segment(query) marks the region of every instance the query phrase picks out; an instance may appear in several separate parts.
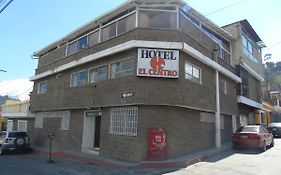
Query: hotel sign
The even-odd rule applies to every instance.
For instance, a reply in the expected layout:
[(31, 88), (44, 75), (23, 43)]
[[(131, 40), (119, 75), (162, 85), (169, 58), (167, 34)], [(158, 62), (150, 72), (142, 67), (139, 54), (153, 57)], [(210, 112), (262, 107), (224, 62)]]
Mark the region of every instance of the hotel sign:
[(137, 77), (138, 76), (154, 77), (173, 78), (178, 78), (179, 74), (179, 51), (177, 50), (168, 50), (154, 49), (140, 48), (139, 47), (138, 52)]

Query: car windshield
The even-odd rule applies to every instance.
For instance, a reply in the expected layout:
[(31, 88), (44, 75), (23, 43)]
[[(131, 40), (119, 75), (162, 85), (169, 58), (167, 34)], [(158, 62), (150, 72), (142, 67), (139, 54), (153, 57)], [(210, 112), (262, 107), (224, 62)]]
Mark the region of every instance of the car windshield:
[(237, 132), (258, 132), (258, 127), (250, 127), (244, 126), (246, 127), (242, 127), (237, 130)]
[(271, 127), (281, 127), (281, 123), (272, 123), (268, 126)]
[(13, 137), (11, 138), (16, 137), (25, 137), (28, 135), (24, 132), (10, 132), (9, 135), (9, 137)]

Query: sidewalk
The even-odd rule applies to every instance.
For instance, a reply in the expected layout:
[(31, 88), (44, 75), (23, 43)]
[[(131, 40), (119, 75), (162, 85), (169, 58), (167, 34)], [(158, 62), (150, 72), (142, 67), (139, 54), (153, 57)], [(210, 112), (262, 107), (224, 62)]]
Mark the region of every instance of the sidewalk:
[[(217, 155), (223, 152), (231, 149), (231, 145), (232, 144), (228, 143), (223, 145), (218, 149), (214, 148), (196, 152), (189, 154), (161, 161), (143, 161), (136, 163), (121, 161), (114, 160), (102, 157), (88, 153), (76, 152), (61, 151), (52, 153), (52, 157), (57, 158), (65, 159), (75, 161), (83, 162), (85, 163), (99, 165), (111, 167), (125, 169), (150, 169), (173, 168), (184, 168), (204, 160), (212, 156)], [(47, 157), (48, 155), (48, 151), (37, 147), (33, 147), (35, 154), (41, 154)]]

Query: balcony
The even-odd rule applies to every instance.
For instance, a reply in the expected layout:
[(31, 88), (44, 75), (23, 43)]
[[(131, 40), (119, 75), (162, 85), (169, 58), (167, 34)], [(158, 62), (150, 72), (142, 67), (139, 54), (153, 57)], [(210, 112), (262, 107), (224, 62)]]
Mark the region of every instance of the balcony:
[(30, 103), (28, 102), (22, 102), (20, 103), (13, 104), (7, 105), (3, 105), (2, 108), (2, 117), (9, 118), (34, 118), (34, 114), (29, 111), (29, 107)]

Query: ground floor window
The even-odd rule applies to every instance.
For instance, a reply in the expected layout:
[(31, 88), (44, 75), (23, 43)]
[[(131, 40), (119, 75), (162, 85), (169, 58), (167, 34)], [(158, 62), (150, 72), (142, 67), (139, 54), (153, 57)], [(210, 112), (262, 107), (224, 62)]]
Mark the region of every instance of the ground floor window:
[(138, 115), (138, 107), (117, 107), (115, 108), (111, 108), (110, 115), (110, 129), (109, 133), (112, 134), (120, 135), (133, 136), (137, 136)]
[(7, 131), (13, 131), (13, 120), (8, 120), (7, 123)]
[(26, 132), (27, 130), (27, 121), (25, 120), (20, 120), (18, 121), (18, 125), (17, 129), (18, 131), (22, 131)]

